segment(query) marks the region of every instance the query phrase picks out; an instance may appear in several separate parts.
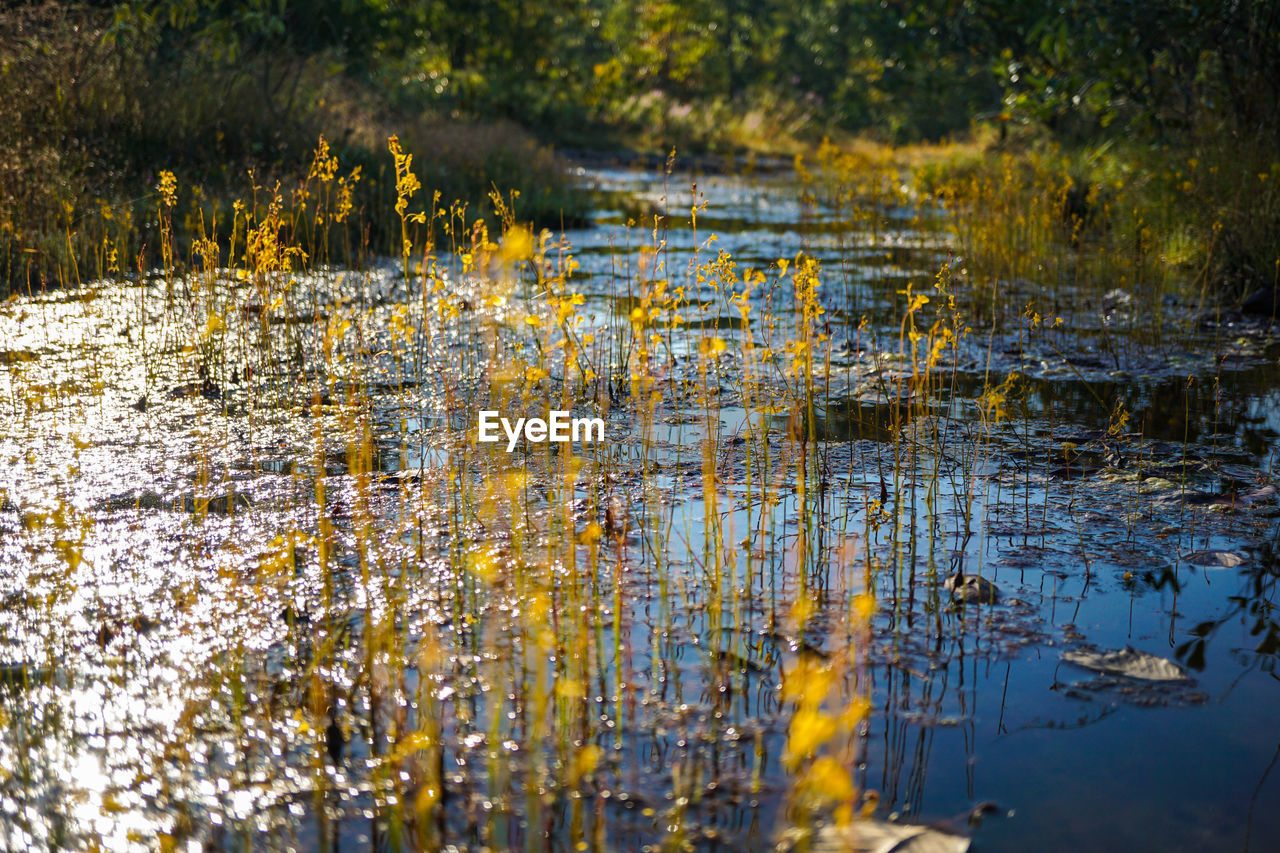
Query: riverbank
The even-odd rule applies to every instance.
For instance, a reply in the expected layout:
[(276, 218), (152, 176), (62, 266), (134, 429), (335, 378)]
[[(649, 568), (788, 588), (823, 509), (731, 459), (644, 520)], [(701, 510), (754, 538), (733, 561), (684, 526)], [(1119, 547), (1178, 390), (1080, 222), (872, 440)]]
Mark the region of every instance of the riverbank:
[[(213, 34), (103, 10), (71, 4), (31, 3), (0, 12), (0, 293), (29, 292), (190, 261), (197, 241), (215, 239), (228, 247), (238, 210), (270, 207), (277, 198), (303, 213), (307, 181), (327, 176), (348, 213), (323, 230), (330, 244), (314, 244), (315, 229), (293, 221), (302, 250), (351, 265), (397, 252), (401, 223), (395, 211), (396, 173), (386, 142), (394, 134), (410, 154), (430, 211), (432, 198), (449, 210), (461, 205), (494, 221), (493, 193), (501, 191), (507, 211), (522, 221), (556, 228), (581, 221), (586, 205), (572, 186), (565, 159), (515, 122), (436, 113), (413, 103), (400, 103), (332, 51), (291, 47), (272, 50), (251, 40), (231, 48)], [(177, 195), (163, 199), (162, 175), (172, 174)], [(342, 162), (343, 175), (326, 173), (328, 157)], [(161, 258), (161, 242), (172, 258)]]
[[(539, 108), (523, 99), (506, 105), (456, 97), (460, 79), (430, 87), (431, 74), (393, 78), (396, 62), (370, 33), (386, 34), (387, 22), (369, 22), (370, 32), (271, 35), (265, 23), (240, 21), (225, 33), (217, 16), (163, 20), (129, 4), (113, 15), (88, 7), (33, 2), (0, 13), (0, 146), (0, 293), (25, 292), (162, 266), (161, 242), (177, 264), (189, 263), (198, 240), (216, 239), (229, 249), (237, 209), (269, 208), (276, 197), (301, 214), (319, 200), (302, 198), (321, 159), (333, 156), (345, 172), (330, 177), (347, 213), (320, 230), (297, 222), (303, 251), (352, 267), (400, 251), (402, 221), (395, 209), (397, 174), (386, 139), (397, 136), (423, 189), (416, 212), (467, 209), (494, 229), (500, 216), (554, 230), (584, 223), (590, 200), (575, 184), (569, 167), (613, 162), (662, 170), (674, 154), (679, 169), (747, 173), (818, 161), (838, 149), (847, 163), (891, 163), (921, 195), (964, 208), (960, 236), (970, 259), (996, 278), (1030, 277), (1049, 258), (1057, 268), (1123, 288), (1135, 282), (1191, 280), (1208, 305), (1274, 307), (1280, 278), (1280, 152), (1267, 135), (1206, 114), (1160, 137), (1097, 133), (1069, 137), (1014, 113), (986, 113), (982, 124), (946, 124), (960, 141), (891, 147), (874, 140), (919, 138), (926, 126), (905, 116), (858, 133), (842, 128), (819, 98), (784, 99), (767, 90), (727, 98), (694, 91), (629, 93), (603, 78), (581, 92), (581, 103)], [(166, 218), (158, 188), (163, 172), (173, 174), (178, 190)], [(1078, 260), (1082, 246), (1103, 264), (1086, 270)], [(466, 83), (495, 97), (498, 81)]]

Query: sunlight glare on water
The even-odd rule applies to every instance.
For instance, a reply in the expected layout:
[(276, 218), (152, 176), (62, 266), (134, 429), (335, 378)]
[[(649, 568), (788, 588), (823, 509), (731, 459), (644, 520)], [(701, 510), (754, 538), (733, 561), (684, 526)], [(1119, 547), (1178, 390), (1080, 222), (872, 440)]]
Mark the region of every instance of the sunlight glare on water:
[[(102, 283), (10, 300), (0, 316), (0, 797), (4, 845), (120, 849), (536, 846), (623, 849), (629, 844), (769, 850), (794, 827), (845, 809), (928, 822), (997, 804), (976, 837), (984, 850), (1105, 848), (1137, 842), (1192, 849), (1280, 838), (1278, 816), (1254, 805), (1277, 789), (1262, 760), (1275, 749), (1275, 490), (1268, 491), (1280, 425), (1276, 348), (1260, 329), (1198, 330), (1159, 346), (1122, 336), (1080, 293), (1065, 331), (1005, 318), (970, 335), (936, 284), (941, 268), (977, 307), (939, 210), (917, 206), (896, 180), (856, 210), (801, 195), (790, 173), (692, 179), (615, 169), (583, 172), (600, 202), (597, 221), (539, 259), (554, 273), (500, 284), (453, 269), (432, 292), (396, 264), (245, 279), (227, 270)], [(475, 412), (489, 405), (531, 416), (558, 407), (603, 415), (608, 439), (600, 446), (491, 448), (475, 442)], [(1187, 676), (1164, 685), (1071, 666), (1062, 652), (1130, 647), (1177, 664)], [(959, 571), (997, 583), (998, 603), (959, 606), (945, 582)], [(1178, 779), (1196, 779), (1196, 810), (1165, 811), (1188, 794)], [(805, 258), (816, 262), (822, 284), (803, 296)], [(930, 351), (949, 322), (960, 332)]]

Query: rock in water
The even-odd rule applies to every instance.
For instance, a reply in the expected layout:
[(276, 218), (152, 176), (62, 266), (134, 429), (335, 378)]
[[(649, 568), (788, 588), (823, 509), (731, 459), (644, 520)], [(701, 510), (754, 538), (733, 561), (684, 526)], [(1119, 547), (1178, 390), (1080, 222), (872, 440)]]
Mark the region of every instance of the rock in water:
[(1150, 681), (1186, 681), (1190, 680), (1180, 666), (1174, 662), (1129, 647), (1116, 651), (1103, 651), (1084, 649), (1067, 651), (1061, 656), (1064, 662), (1097, 672)]
[(1216, 551), (1206, 550), (1184, 555), (1181, 559), (1188, 564), (1211, 568), (1234, 568), (1246, 563), (1245, 558), (1241, 554), (1225, 551)]
[(944, 587), (951, 592), (952, 600), (963, 603), (994, 604), (1000, 599), (1000, 592), (997, 586), (987, 579), (974, 575), (967, 575), (958, 570), (954, 575), (948, 577), (944, 583)]
[(816, 853), (900, 853), (968, 853), (971, 839), (925, 826), (897, 824), (874, 820), (857, 820), (844, 827), (826, 826), (819, 830), (811, 848)]

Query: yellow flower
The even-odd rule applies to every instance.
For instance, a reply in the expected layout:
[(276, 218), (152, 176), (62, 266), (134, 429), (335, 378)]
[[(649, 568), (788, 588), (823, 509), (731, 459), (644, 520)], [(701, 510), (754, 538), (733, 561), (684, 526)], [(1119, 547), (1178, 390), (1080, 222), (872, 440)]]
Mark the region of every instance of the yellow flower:
[(853, 800), (856, 790), (848, 772), (838, 761), (828, 756), (823, 756), (814, 761), (804, 781), (804, 786), (817, 796), (829, 802), (835, 802)]
[(699, 353), (705, 357), (713, 355), (726, 351), (726, 345), (724, 340), (718, 337), (712, 338), (703, 338), (699, 343)]
[(502, 259), (508, 262), (523, 261), (532, 257), (534, 250), (534, 243), (532, 233), (526, 228), (517, 226), (508, 231), (503, 238), (501, 254)]
[(162, 201), (166, 207), (171, 208), (176, 204), (176, 198), (177, 184), (176, 177), (173, 172), (166, 170), (162, 170), (159, 176), (159, 191)]
[(603, 751), (598, 745), (588, 744), (579, 751), (573, 761), (573, 776), (578, 780), (593, 772), (598, 763)]
[(793, 768), (805, 758), (813, 753), (836, 733), (836, 724), (835, 720), (819, 711), (806, 708), (798, 709), (791, 722), (784, 761)]

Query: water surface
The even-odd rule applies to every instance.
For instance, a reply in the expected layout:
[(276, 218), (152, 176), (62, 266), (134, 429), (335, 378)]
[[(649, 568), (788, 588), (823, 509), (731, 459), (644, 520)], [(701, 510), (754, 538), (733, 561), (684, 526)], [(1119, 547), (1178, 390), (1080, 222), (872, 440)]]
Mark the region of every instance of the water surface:
[[(500, 297), (457, 263), (432, 294), (391, 261), (370, 271), (322, 270), (264, 281), (224, 271), (96, 284), (10, 300), (0, 319), (0, 834), (6, 847), (291, 848), (770, 849), (798, 816), (786, 747), (796, 708), (779, 687), (801, 662), (847, 661), (824, 704), (867, 700), (866, 719), (822, 748), (853, 775), (859, 807), (878, 819), (959, 823), (981, 850), (1270, 849), (1279, 839), (1277, 735), (1276, 499), (1270, 485), (1279, 430), (1277, 347), (1261, 327), (1197, 319), (1191, 302), (1168, 298), (1162, 334), (1144, 330), (1138, 299), (1110, 286), (1047, 295), (1036, 281), (1000, 284), (1011, 306), (1040, 298), (1066, 321), (1050, 331), (1018, 321), (1020, 307), (984, 322), (940, 210), (898, 193), (854, 211), (804, 197), (791, 174), (671, 176), (620, 169), (583, 172), (600, 206), (592, 228), (568, 232), (552, 263), (572, 253), (583, 354), (616, 368), (568, 404), (608, 418), (605, 447), (491, 451), (466, 440), (475, 410), (497, 402), (534, 411), (571, 369), (534, 341), (549, 296), (528, 272)], [(804, 255), (820, 263), (821, 341), (812, 406), (799, 406), (781, 354), (807, 321), (781, 261)], [(926, 329), (946, 300), (931, 288), (945, 264), (970, 330), (922, 382), (903, 330), (911, 292), (934, 296), (918, 316)], [(633, 313), (659, 280), (686, 290), (680, 322), (657, 316), (648, 410), (619, 359), (634, 373)], [(1188, 678), (1171, 684), (1105, 677), (1062, 661), (1064, 651), (1131, 647), (1180, 664)], [(749, 296), (749, 318), (697, 268), (723, 253), (765, 277)], [(956, 605), (943, 581), (958, 570), (994, 581), (1002, 593), (995, 606)], [(868, 594), (876, 603), (865, 631), (848, 614)], [(996, 805), (976, 829), (964, 817), (982, 802)], [(998, 417), (986, 394), (1004, 387)]]

